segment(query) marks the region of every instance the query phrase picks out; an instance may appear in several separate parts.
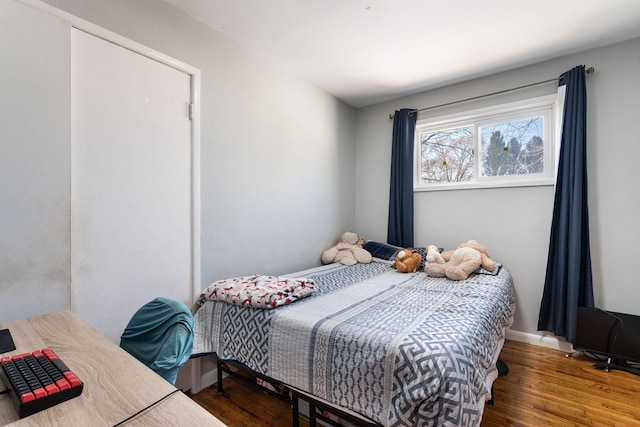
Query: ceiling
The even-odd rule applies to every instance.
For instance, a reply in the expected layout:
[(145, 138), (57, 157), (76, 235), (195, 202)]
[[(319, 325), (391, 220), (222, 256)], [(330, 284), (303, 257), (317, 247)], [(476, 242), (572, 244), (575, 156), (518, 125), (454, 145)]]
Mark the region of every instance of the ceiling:
[(312, 83), (355, 107), (365, 106), (434, 88), (626, 40), (640, 36), (640, 0), (302, 0), (166, 0), (200, 21), (267, 60)]

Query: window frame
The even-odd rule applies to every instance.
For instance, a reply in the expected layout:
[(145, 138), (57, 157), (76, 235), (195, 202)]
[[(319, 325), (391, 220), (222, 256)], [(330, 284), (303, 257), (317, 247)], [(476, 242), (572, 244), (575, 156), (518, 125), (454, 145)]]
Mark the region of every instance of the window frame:
[[(500, 104), (417, 120), (414, 138), (414, 192), (490, 188), (555, 185), (559, 152), (564, 90), (560, 90), (555, 94), (535, 97), (519, 101)], [(483, 177), (481, 173), (481, 154), (480, 127), (497, 124), (520, 119), (524, 117), (538, 117), (543, 116), (545, 121), (544, 140), (544, 171), (539, 174), (515, 175), (507, 175)], [(474, 175), (471, 181), (433, 184), (422, 184), (421, 170), (422, 162), (422, 144), (420, 140), (420, 134), (441, 130), (474, 126), (473, 149), (473, 163)]]

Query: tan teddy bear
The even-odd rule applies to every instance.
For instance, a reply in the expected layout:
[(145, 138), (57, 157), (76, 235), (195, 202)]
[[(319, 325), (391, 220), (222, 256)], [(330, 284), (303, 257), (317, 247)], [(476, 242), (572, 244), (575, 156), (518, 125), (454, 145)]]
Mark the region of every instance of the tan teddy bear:
[(353, 265), (357, 263), (370, 263), (372, 260), (372, 255), (366, 250), (361, 247), (365, 239), (350, 231), (343, 233), (338, 243), (323, 251), (321, 258), (323, 264), (329, 264), (335, 262), (345, 265)]
[(397, 270), (403, 273), (414, 272), (420, 267), (422, 260), (422, 256), (414, 250), (408, 249), (402, 249), (397, 252), (395, 259), (395, 266)]
[(436, 251), (430, 251), (427, 247), (428, 255), (424, 270), (429, 276), (436, 277), (446, 277), (452, 280), (463, 280), (469, 277), (469, 275), (481, 267), (491, 272), (495, 271), (496, 267), (496, 263), (492, 260), (485, 247), (474, 240), (469, 240), (468, 242), (460, 244), (457, 249), (444, 252), (441, 254)]

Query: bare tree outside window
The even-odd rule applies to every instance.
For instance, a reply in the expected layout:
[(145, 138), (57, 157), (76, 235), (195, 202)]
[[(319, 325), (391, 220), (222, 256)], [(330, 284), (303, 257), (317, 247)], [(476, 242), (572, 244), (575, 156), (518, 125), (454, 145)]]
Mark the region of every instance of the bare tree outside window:
[(498, 105), (486, 106), (472, 110), (464, 110), (439, 116), (431, 116), (419, 119), (416, 125), (414, 191), (434, 191), (466, 189), (548, 185), (555, 184), (555, 169), (557, 152), (556, 143), (558, 125), (556, 121), (562, 117), (561, 111), (562, 103), (557, 94), (553, 94)]
[(474, 127), (471, 126), (420, 134), (422, 158), (421, 167), (421, 181), (425, 184), (460, 182), (470, 181), (473, 176), (473, 143)]
[(481, 176), (497, 176), (542, 173), (544, 169), (544, 142), (542, 138), (544, 130), (544, 120), (542, 116), (528, 119), (509, 122), (480, 127), (482, 157), (481, 166)]

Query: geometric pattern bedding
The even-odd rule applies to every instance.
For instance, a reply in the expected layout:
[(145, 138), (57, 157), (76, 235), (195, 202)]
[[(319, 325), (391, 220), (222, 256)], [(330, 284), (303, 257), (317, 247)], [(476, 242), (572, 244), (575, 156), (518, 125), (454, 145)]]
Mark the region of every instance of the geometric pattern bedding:
[(317, 290), (313, 295), (289, 305), (271, 310), (261, 310), (208, 301), (196, 313), (194, 331), (194, 354), (216, 352), (221, 358), (238, 360), (252, 369), (340, 406), (357, 412), (385, 426), (475, 426), (480, 424), (485, 401), (490, 397), (491, 386), (497, 375), (495, 364), (504, 341), (504, 334), (513, 321), (515, 299), (512, 278), (504, 266), (496, 276), (475, 274), (463, 281), (433, 278), (422, 272), (402, 274), (382, 262), (334, 267), (304, 277), (314, 280)]

